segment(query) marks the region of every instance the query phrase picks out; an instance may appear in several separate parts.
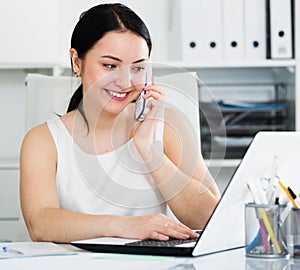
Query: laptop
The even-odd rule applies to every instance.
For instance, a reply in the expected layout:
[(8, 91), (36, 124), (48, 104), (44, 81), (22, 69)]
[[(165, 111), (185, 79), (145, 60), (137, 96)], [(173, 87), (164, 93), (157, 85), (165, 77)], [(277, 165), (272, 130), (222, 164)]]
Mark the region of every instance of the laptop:
[(250, 192), (247, 187), (247, 182), (252, 178), (259, 178), (263, 176), (270, 176), (275, 156), (277, 161), (277, 172), (283, 182), (292, 187), (299, 193), (300, 191), (300, 182), (298, 181), (300, 174), (299, 166), (300, 156), (300, 132), (259, 132), (254, 138), (245, 155), (224, 192), (221, 199), (198, 239), (194, 239), (187, 243), (180, 242), (176, 244), (172, 243), (161, 245), (161, 241), (154, 240), (144, 244), (142, 240), (103, 237), (94, 239), (90, 239), (71, 242), (72, 245), (87, 250), (95, 252), (113, 253), (136, 254), (182, 256), (198, 256), (244, 247), (244, 205), (248, 202), (253, 202)]

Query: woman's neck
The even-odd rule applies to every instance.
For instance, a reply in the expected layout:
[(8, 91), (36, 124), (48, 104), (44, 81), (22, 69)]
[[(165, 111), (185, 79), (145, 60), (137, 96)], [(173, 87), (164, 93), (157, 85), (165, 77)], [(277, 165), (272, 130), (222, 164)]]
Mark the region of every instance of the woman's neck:
[(117, 127), (124, 128), (124, 125), (133, 124), (132, 120), (130, 119), (134, 117), (133, 116), (131, 112), (131, 109), (127, 107), (127, 108), (120, 113), (118, 114), (113, 114), (103, 110), (98, 114), (96, 114), (92, 112), (84, 112), (85, 117), (86, 115), (86, 119), (90, 128), (94, 129), (96, 132), (100, 132), (112, 130), (116, 130), (120, 129)]

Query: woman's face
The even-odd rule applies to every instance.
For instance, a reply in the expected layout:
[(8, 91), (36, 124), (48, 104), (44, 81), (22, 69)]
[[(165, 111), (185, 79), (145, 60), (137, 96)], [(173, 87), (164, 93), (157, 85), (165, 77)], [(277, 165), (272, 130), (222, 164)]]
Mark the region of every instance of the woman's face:
[(141, 37), (129, 31), (121, 33), (119, 32), (109, 32), (94, 45), (87, 53), (83, 60), (81, 60), (81, 75), (83, 86), (83, 94), (85, 98), (94, 104), (97, 108), (113, 114), (117, 114), (124, 110), (139, 94), (144, 86), (147, 62), (149, 51), (146, 41)]

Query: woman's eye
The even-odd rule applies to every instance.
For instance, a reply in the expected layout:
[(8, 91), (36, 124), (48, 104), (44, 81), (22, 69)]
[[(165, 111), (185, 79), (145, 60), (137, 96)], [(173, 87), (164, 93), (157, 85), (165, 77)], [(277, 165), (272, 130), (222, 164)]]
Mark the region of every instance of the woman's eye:
[(145, 67), (141, 66), (135, 66), (137, 67), (132, 67), (132, 70), (136, 72), (139, 72), (145, 69)]
[(104, 64), (102, 65), (108, 69), (112, 69), (116, 68), (116, 65), (112, 64)]

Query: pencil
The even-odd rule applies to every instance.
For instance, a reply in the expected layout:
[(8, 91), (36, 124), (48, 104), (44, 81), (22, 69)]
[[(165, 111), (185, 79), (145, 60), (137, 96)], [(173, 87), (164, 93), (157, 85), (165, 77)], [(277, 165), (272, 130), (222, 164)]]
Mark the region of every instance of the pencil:
[(300, 207), (298, 197), (297, 196), (290, 187), (287, 187), (288, 191), (293, 199), (293, 200), (297, 206), (296, 208), (299, 208)]
[(267, 231), (270, 236), (271, 240), (275, 246), (277, 253), (281, 254), (281, 249), (279, 245), (277, 240), (276, 239), (271, 225), (269, 221), (266, 213), (264, 209), (260, 209), (259, 212), (262, 218)]
[(259, 221), (259, 223), (261, 235), (263, 242), (263, 243), (265, 250), (266, 253), (269, 253), (270, 249), (269, 248), (267, 237), (267, 235), (265, 230), (265, 226), (263, 220), (263, 219), (260, 218)]
[(279, 180), (279, 184), (280, 186), (286, 194), (292, 203), (295, 208), (298, 208), (298, 205), (297, 204), (291, 195), (288, 189), (289, 188), (286, 188), (284, 184), (280, 181)]

